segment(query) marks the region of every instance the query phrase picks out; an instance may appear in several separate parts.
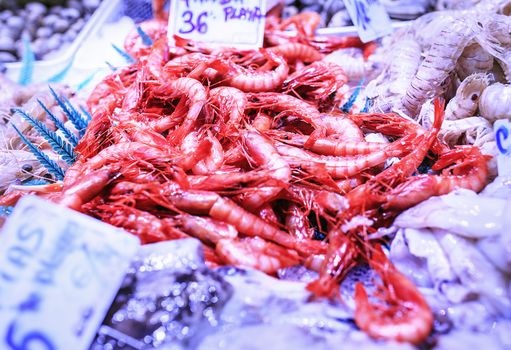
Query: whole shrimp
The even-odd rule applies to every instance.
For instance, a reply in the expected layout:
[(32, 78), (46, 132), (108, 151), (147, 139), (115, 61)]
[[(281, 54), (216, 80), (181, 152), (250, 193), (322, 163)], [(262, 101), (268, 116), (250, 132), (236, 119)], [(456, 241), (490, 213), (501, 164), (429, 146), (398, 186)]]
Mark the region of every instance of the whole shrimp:
[(287, 186), (291, 179), (291, 168), (284, 158), (280, 156), (277, 150), (271, 141), (262, 135), (255, 131), (244, 131), (242, 135), (247, 153), (256, 166), (263, 168), (271, 175), (269, 180), (273, 180), (273, 185), (262, 183), (258, 188), (257, 192), (248, 192), (240, 196), (240, 201), (244, 207), (253, 210), (260, 207), (271, 200), (275, 199), (282, 190)]
[(278, 112), (285, 115), (296, 117), (311, 125), (316, 128), (322, 124), (321, 115), (317, 109), (309, 103), (295, 97), (278, 93), (266, 92), (268, 93), (251, 93), (247, 94), (248, 101), (247, 108), (254, 109), (254, 108)]
[(449, 152), (442, 154), (439, 159), (432, 168), (434, 170), (439, 170), (443, 169), (441, 175), (420, 175), (413, 177), (396, 187), (390, 192), (384, 205), (385, 208), (402, 209), (408, 208), (432, 196), (436, 196), (446, 194), (457, 188), (463, 188), (472, 190), (478, 192), (482, 190), (488, 181), (488, 168), (487, 161), (489, 157), (482, 154), (477, 146), (459, 146)]
[(288, 43), (268, 48), (267, 51), (272, 52), (284, 57), (288, 62), (298, 61), (307, 63), (312, 62), (318, 61), (322, 59), (323, 55), (313, 47), (304, 44), (298, 43)]
[(372, 251), (371, 256), (368, 260), (370, 265), (378, 274), (382, 280), (381, 293), (386, 305), (371, 303), (363, 286), (359, 281), (355, 288), (355, 300), (356, 304), (355, 315), (355, 321), (358, 327), (374, 338), (391, 339), (419, 344), (430, 334), (433, 324), (433, 314), (426, 301), (417, 288), (411, 281), (397, 270), (388, 259), (379, 245)]
[[(187, 101), (188, 109), (183, 121), (176, 131), (172, 133), (171, 141), (175, 144), (179, 144), (188, 133), (192, 130), (199, 115), (207, 101), (207, 92), (203, 85), (197, 80), (190, 78), (179, 78), (168, 83), (161, 85), (153, 90), (154, 97), (165, 99), (170, 99), (183, 96)], [(169, 126), (173, 124), (172, 116), (166, 118), (162, 118), (156, 123), (152, 127), (160, 133), (167, 130)]]
[(313, 135), (301, 135), (283, 131), (274, 130), (266, 133), (281, 142), (297, 147), (301, 147), (321, 155), (342, 156), (351, 156), (367, 154), (382, 150), (386, 145), (378, 142), (345, 141), (339, 138), (317, 137)]
[(356, 175), (367, 169), (383, 164), (388, 158), (401, 156), (410, 150), (411, 145), (405, 142), (400, 141), (396, 141), (396, 143), (388, 145), (384, 148), (371, 153), (350, 157), (323, 156), (312, 154), (295, 147), (282, 144), (277, 144), (277, 150), (291, 166), (312, 169), (323, 166), (331, 177), (335, 179), (346, 178)]
[(476, 35), (475, 26), (470, 23), (467, 26), (467, 19), (462, 17), (457, 17), (451, 22), (445, 23), (444, 27), (429, 49), (425, 54), (425, 58), (419, 67), (416, 74), (407, 88), (405, 96), (402, 99), (402, 103), (405, 110), (409, 115), (414, 116), (418, 114), (420, 106), (428, 99), (435, 97), (442, 93), (444, 89), (443, 85), (451, 72), (455, 69), (457, 60), (461, 55), (464, 49)]
[(210, 99), (209, 106), (213, 109), (215, 114), (220, 118), (220, 125), (224, 125), (218, 131), (219, 134), (229, 138), (236, 135), (241, 122), (243, 118), (245, 109), (248, 102), (246, 95), (241, 90), (231, 87), (219, 87), (210, 90)]
[(269, 274), (274, 274), (280, 269), (298, 264), (301, 259), (295, 251), (287, 249), (258, 237), (246, 238), (240, 240), (228, 239), (221, 239), (216, 245), (215, 252), (225, 263), (240, 266), (255, 268)]
[(348, 80), (344, 70), (338, 65), (334, 63), (322, 61), (315, 62), (292, 74), (283, 82), (283, 88), (284, 92), (297, 94), (299, 96), (305, 97), (309, 100), (325, 100), (340, 90), (340, 88), (346, 84)]
[(264, 56), (271, 65), (275, 67), (274, 70), (269, 71), (246, 68), (235, 64), (232, 61), (224, 59), (218, 59), (211, 64), (211, 68), (217, 70), (222, 76), (224, 80), (234, 87), (245, 92), (251, 92), (270, 91), (275, 89), (280, 86), (287, 76), (289, 71), (289, 67), (286, 61), (282, 56), (267, 50), (261, 49)]

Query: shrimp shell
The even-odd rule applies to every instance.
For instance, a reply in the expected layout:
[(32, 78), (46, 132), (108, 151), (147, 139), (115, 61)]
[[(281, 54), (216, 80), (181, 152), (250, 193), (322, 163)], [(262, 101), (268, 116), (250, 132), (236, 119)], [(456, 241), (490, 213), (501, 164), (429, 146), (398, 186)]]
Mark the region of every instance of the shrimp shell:
[(484, 118), (491, 122), (503, 118), (509, 118), (511, 115), (511, 84), (506, 84), (496, 83), (484, 89), (479, 102), (479, 106), (481, 114)]
[(461, 80), (465, 79), (470, 75), (474, 73), (483, 73), (491, 71), (493, 67), (494, 59), (486, 50), (481, 47), (478, 43), (474, 42), (466, 47), (459, 59), (456, 68), (456, 72)]
[(445, 120), (461, 119), (473, 116), (477, 109), (480, 97), (483, 92), (489, 85), (489, 79), (487, 75), (482, 73), (476, 73), (466, 78), (457, 89), (455, 97), (451, 99), (446, 108), (445, 115)]
[(415, 76), (412, 80), (402, 100), (403, 105), (406, 111), (411, 115), (415, 116), (419, 111), (421, 105), (428, 99), (437, 96), (443, 92), (445, 88), (443, 85), (451, 72), (455, 69), (457, 60), (461, 55), (463, 50), (474, 37), (476, 33), (473, 25), (469, 22), (467, 25), (467, 18), (459, 17), (452, 22), (446, 24), (427, 52), (425, 58), (419, 67)]
[(509, 34), (511, 31), (511, 19), (506, 16), (495, 14), (493, 15), (484, 17), (477, 22), (477, 24), (481, 30), (479, 34), (476, 37), (479, 44), (489, 53), (496, 58), (503, 70), (505, 77), (508, 82), (511, 82), (511, 38)]

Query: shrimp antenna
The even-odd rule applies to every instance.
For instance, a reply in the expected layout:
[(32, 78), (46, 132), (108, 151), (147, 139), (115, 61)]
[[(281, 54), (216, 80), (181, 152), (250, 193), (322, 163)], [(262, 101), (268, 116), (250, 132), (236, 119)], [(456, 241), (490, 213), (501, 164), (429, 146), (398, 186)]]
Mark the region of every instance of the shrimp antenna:
[(26, 144), (29, 149), (35, 156), (42, 165), (53, 175), (54, 175), (57, 180), (64, 180), (64, 170), (54, 161), (49, 158), (45, 153), (40, 150), (22, 134), (16, 126), (13, 123), (12, 126), (18, 134), (23, 142)]
[(36, 129), (39, 134), (47, 141), (54, 151), (60, 155), (70, 166), (76, 161), (76, 154), (75, 154), (72, 146), (68, 143), (62, 140), (60, 136), (54, 132), (48, 129), (46, 125), (40, 121), (34, 118), (20, 109), (16, 109), (16, 112), (22, 115), (25, 120)]

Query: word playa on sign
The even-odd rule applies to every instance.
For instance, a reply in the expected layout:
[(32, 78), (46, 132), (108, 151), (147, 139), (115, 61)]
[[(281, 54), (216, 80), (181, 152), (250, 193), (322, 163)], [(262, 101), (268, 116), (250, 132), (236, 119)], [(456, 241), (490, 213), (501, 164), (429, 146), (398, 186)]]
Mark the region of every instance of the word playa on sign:
[(5, 350), (83, 350), (88, 349), (121, 284), (132, 257), (138, 252), (139, 239), (123, 231), (82, 214), (31, 196), (22, 198), (0, 234), (0, 349)]
[(171, 0), (168, 34), (170, 43), (174, 42), (174, 35), (200, 42), (205, 42), (212, 46), (221, 46), (234, 47), (242, 49), (255, 49), (262, 47), (264, 35), (266, 0)]

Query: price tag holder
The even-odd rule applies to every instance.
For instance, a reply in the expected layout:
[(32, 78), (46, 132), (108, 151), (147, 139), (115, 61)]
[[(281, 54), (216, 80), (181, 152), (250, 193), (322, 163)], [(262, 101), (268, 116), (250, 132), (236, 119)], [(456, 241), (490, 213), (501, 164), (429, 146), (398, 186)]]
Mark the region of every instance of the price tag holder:
[(44, 350), (87, 350), (120, 286), (131, 259), (136, 253), (140, 244), (137, 238), (121, 230), (79, 213), (43, 200), (37, 197), (30, 196), (24, 198), (18, 203), (0, 235), (0, 349), (19, 350), (39, 349)]
[(392, 32), (392, 23), (383, 5), (377, 0), (343, 0), (352, 21), (357, 28), (360, 39), (364, 42), (369, 42), (389, 34)]
[(498, 171), (499, 175), (511, 175), (511, 121), (504, 119), (496, 120), (493, 126), (494, 130), (496, 143), (498, 152), (497, 157)]
[(262, 47), (264, 36), (266, 5), (266, 0), (171, 0), (168, 35), (170, 43), (174, 42), (173, 36), (176, 35), (184, 38), (207, 43), (212, 46), (220, 46), (235, 47), (241, 49), (256, 49)]

